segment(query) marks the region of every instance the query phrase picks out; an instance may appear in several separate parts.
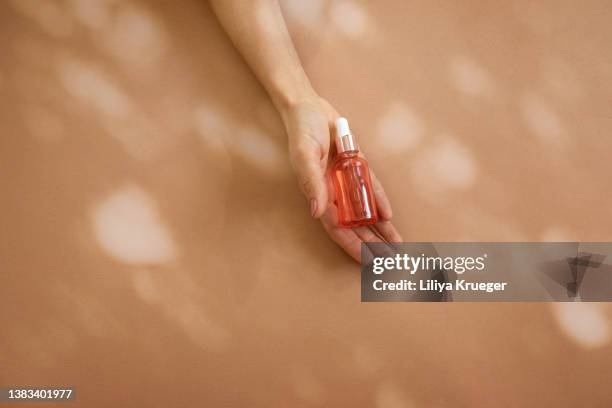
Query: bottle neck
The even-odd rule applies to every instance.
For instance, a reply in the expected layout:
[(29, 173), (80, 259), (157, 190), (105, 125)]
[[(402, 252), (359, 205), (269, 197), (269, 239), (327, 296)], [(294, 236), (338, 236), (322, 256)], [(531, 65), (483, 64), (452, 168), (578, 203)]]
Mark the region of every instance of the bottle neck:
[(349, 133), (336, 137), (336, 145), (338, 153), (349, 152), (349, 151), (358, 152), (359, 148), (357, 143), (353, 135)]
[(337, 157), (348, 158), (354, 157), (358, 156), (359, 152), (359, 150), (349, 150), (347, 151), (339, 152)]

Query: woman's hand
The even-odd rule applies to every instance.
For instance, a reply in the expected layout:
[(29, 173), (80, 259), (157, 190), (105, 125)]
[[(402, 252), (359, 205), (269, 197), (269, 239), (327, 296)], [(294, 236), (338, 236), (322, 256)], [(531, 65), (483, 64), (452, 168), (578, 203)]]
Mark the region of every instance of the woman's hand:
[(309, 201), (311, 213), (315, 218), (319, 218), (330, 237), (349, 253), (356, 260), (360, 261), (360, 247), (362, 242), (381, 241), (395, 242), (402, 240), (389, 220), (391, 216), (391, 207), (382, 187), (375, 176), (371, 174), (377, 202), (380, 222), (373, 226), (348, 229), (339, 227), (332, 189), (328, 187), (326, 172), (330, 156), (331, 139), (330, 130), (339, 114), (327, 102), (317, 96), (302, 66), (286, 26), (279, 2), (275, 0), (257, 1), (231, 0), (209, 0), (211, 5), (223, 27), (268, 93), (281, 115), (288, 133), (291, 161), (298, 177), (301, 188)]
[(378, 209), (379, 222), (373, 226), (348, 229), (339, 226), (334, 191), (327, 176), (327, 170), (332, 158), (333, 128), (335, 121), (339, 116), (335, 109), (326, 101), (315, 94), (291, 104), (285, 109), (281, 113), (288, 135), (290, 159), (297, 176), (300, 187), (310, 204), (310, 210), (312, 217), (320, 219), (329, 236), (351, 256), (359, 262), (362, 242), (400, 242), (401, 238), (390, 221), (392, 214), (391, 205), (379, 181), (371, 171), (373, 187)]

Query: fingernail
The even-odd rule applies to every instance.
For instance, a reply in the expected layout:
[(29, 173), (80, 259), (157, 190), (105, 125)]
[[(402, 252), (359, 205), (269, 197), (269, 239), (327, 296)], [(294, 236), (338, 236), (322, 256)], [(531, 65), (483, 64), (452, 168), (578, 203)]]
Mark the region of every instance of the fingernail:
[(317, 210), (317, 202), (315, 198), (311, 199), (310, 204), (311, 216), (314, 217), (315, 217)]

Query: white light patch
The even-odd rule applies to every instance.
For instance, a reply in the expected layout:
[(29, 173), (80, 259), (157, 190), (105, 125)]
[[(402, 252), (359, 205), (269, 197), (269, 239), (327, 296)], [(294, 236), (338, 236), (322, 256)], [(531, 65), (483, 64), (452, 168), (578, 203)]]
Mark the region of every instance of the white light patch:
[(230, 127), (228, 119), (221, 112), (203, 105), (195, 110), (194, 114), (195, 128), (202, 137), (219, 139), (221, 142), (223, 138), (228, 137), (231, 132), (229, 127)]
[(469, 188), (473, 186), (476, 180), (477, 172), (475, 161), (472, 154), (465, 146), (453, 139), (448, 138), (435, 145), (418, 157), (414, 164), (413, 173), (415, 180), (419, 181), (418, 185), (435, 187), (436, 185), (441, 188), (447, 187), (460, 190)]
[(102, 37), (103, 44), (110, 53), (119, 60), (139, 66), (153, 64), (159, 61), (167, 50), (167, 36), (161, 23), (152, 13), (140, 6), (134, 4), (126, 3), (121, 5), (118, 13), (111, 26)]
[(111, 78), (95, 66), (71, 59), (67, 59), (58, 64), (58, 72), (60, 80), (67, 92), (77, 99), (89, 105), (95, 109), (100, 113), (111, 117), (114, 119), (124, 119), (128, 117), (131, 111), (130, 101), (127, 96)]
[(449, 67), (451, 79), (456, 88), (464, 95), (474, 97), (481, 96), (485, 96), (492, 93), (493, 85), (490, 76), (483, 66), (468, 57), (460, 56), (452, 60)]
[(110, 256), (120, 261), (131, 264), (151, 264), (166, 263), (173, 260), (176, 256), (176, 248), (167, 229), (161, 219), (155, 202), (151, 196), (138, 186), (134, 185), (127, 185), (117, 190), (93, 209), (92, 214), (92, 223), (95, 236), (101, 248)]
[(560, 302), (552, 304), (552, 311), (561, 329), (569, 338), (580, 346), (589, 349), (601, 347), (609, 343), (612, 335), (612, 330), (609, 319), (606, 318), (601, 305), (590, 303), (577, 302), (573, 303)]
[(396, 153), (401, 153), (412, 149), (417, 146), (423, 136), (424, 129), (424, 125), (417, 115), (403, 102), (395, 102), (388, 107), (378, 122), (377, 127), (377, 138), (381, 149)]
[(552, 226), (544, 231), (541, 236), (541, 241), (546, 242), (573, 242), (577, 239), (572, 239), (571, 235), (569, 231), (563, 227), (559, 226)]
[(194, 111), (194, 127), (197, 135), (204, 145), (205, 153), (209, 154), (216, 158), (220, 169), (226, 173), (231, 172), (231, 158), (226, 146), (230, 132), (228, 119), (222, 113), (203, 105)]
[(270, 138), (265, 136), (259, 129), (253, 128), (243, 128), (238, 131), (237, 136), (233, 141), (232, 147), (241, 157), (260, 169), (270, 174), (274, 174), (278, 175), (282, 174), (283, 166), (283, 154), (279, 146), (274, 143)]
[(537, 137), (542, 143), (548, 146), (555, 146), (559, 147), (567, 144), (567, 138), (560, 118), (555, 111), (550, 108), (541, 98), (531, 93), (527, 93), (520, 99), (520, 112), (526, 125), (533, 135)]
[(264, 172), (275, 175), (283, 175), (284, 160), (287, 156), (274, 141), (274, 136), (267, 136), (260, 128), (252, 126), (241, 126), (220, 111), (202, 104), (194, 113), (194, 126), (198, 135), (203, 142), (207, 152), (212, 152), (222, 158), (223, 166), (230, 170), (230, 154), (235, 154)]
[(111, 7), (117, 0), (99, 0), (95, 1), (85, 0), (71, 0), (69, 3), (72, 8), (72, 11), (77, 21), (89, 28), (95, 30), (110, 26), (111, 22)]
[(315, 27), (321, 24), (322, 19), (324, 15), (324, 11), (327, 1), (321, 0), (281, 0), (282, 9), (285, 12), (289, 19), (294, 20), (307, 27)]
[(131, 98), (123, 90), (114, 78), (94, 65), (74, 59), (66, 58), (58, 64), (58, 73), (60, 82), (69, 94), (79, 102), (78, 108), (83, 107), (93, 112), (88, 112), (96, 119), (109, 135), (116, 139), (130, 156), (139, 160), (147, 160), (155, 157), (176, 140), (171, 137), (171, 132), (164, 128), (164, 124), (156, 122), (156, 118), (149, 116), (138, 106), (133, 104)]
[(231, 337), (227, 330), (209, 318), (204, 312), (202, 307), (186, 299), (177, 304), (171, 309), (166, 310), (172, 320), (178, 324), (178, 325), (193, 342), (207, 351), (218, 352), (226, 350), (230, 344)]
[(338, 0), (333, 2), (330, 8), (330, 16), (335, 29), (346, 36), (352, 38), (360, 38), (367, 35), (371, 28), (371, 23), (368, 15), (362, 6), (354, 1), (350, 0)]

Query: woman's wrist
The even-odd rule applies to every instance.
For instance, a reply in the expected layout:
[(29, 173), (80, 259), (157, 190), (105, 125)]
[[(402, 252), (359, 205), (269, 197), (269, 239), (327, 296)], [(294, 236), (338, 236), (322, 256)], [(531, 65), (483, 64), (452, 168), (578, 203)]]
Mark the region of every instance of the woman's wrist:
[(278, 78), (270, 89), (270, 95), (274, 105), (285, 123), (290, 114), (299, 106), (304, 103), (315, 101), (319, 99), (318, 95), (312, 87), (308, 79), (305, 77), (301, 78)]
[(318, 105), (320, 101), (319, 95), (311, 88), (310, 89), (306, 89), (301, 92), (289, 95), (279, 102), (274, 102), (277, 109), (286, 128), (296, 112), (306, 106)]

